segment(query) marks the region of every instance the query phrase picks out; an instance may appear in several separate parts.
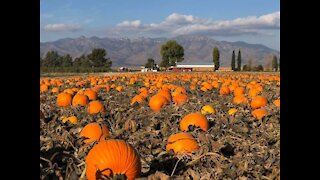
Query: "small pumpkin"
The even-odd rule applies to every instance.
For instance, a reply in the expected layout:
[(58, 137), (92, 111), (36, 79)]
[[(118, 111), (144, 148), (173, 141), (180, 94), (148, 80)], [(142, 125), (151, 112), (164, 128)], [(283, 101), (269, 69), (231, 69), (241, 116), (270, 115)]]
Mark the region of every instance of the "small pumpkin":
[(169, 151), (172, 149), (174, 152), (175, 153), (191, 153), (199, 149), (199, 146), (197, 142), (189, 133), (182, 132), (180, 133), (174, 134), (169, 137), (167, 141), (166, 150)]
[(177, 104), (177, 106), (180, 106), (186, 103), (187, 103), (188, 99), (188, 96), (184, 94), (179, 94), (173, 97), (173, 102)]
[(276, 99), (278, 100), (275, 100), (274, 99), (273, 104), (279, 107), (280, 105), (280, 99)]
[(162, 106), (166, 104), (167, 103), (167, 99), (164, 96), (157, 94), (155, 95), (150, 98), (149, 105), (152, 110), (156, 112), (159, 112), (161, 110)]
[(131, 100), (131, 105), (132, 105), (137, 102), (138, 103), (140, 104), (144, 102), (145, 98), (144, 97), (140, 95), (138, 95), (134, 96)]
[(203, 114), (199, 113), (191, 113), (187, 115), (180, 121), (180, 129), (183, 131), (188, 131), (189, 126), (192, 125), (193, 125), (200, 128), (204, 131), (207, 131), (209, 127), (209, 123), (207, 119)]
[(235, 88), (233, 92), (235, 97), (238, 96), (240, 96), (244, 94), (245, 90), (243, 87), (238, 87), (236, 88)]
[(55, 88), (52, 88), (51, 92), (54, 93), (59, 93), (59, 88), (57, 87), (53, 87)]
[(57, 106), (59, 107), (63, 107), (70, 106), (72, 102), (72, 98), (71, 94), (67, 93), (60, 93), (59, 95), (58, 93), (57, 100)]
[(69, 116), (71, 117), (63, 118), (62, 121), (64, 123), (68, 121), (73, 124), (77, 124), (78, 122), (78, 118), (75, 116)]
[(89, 100), (87, 96), (82, 94), (77, 94), (73, 97), (72, 104), (74, 106), (86, 106), (84, 105), (88, 104)]
[(109, 131), (106, 125), (102, 125), (98, 123), (94, 122), (96, 123), (90, 123), (85, 126), (81, 131), (79, 137), (83, 137), (88, 138), (84, 140), (84, 143), (88, 144), (94, 141), (100, 141), (105, 139), (105, 137), (110, 136)]
[(229, 115), (232, 115), (238, 111), (237, 109), (233, 108), (231, 108), (228, 112)]
[(263, 117), (267, 115), (267, 111), (264, 109), (256, 109), (253, 111), (252, 112), (253, 117), (254, 117), (259, 120), (261, 120)]
[(230, 89), (226, 86), (222, 86), (220, 89), (219, 93), (221, 94), (219, 95), (226, 95), (230, 94)]
[(105, 109), (103, 105), (100, 101), (91, 101), (88, 106), (88, 110), (89, 114), (96, 114), (100, 112), (105, 112)]
[(250, 104), (251, 107), (256, 109), (264, 106), (267, 105), (268, 102), (266, 98), (262, 96), (257, 96), (253, 98)]
[(48, 85), (44, 84), (40, 86), (40, 90), (41, 92), (45, 92), (48, 91), (48, 87), (49, 89)]
[(216, 111), (211, 105), (206, 105), (202, 107), (201, 110), (201, 114), (205, 115), (209, 114), (213, 114), (217, 112)]
[(141, 170), (141, 166), (140, 157), (137, 151), (128, 143), (122, 140), (110, 139), (105, 141), (102, 141), (95, 145), (89, 152), (85, 160), (87, 166), (86, 173), (88, 180), (107, 179), (105, 176), (110, 177), (114, 179), (124, 179), (133, 180), (140, 176)]
[(93, 91), (95, 90), (90, 89), (86, 89), (84, 92), (84, 95), (88, 96), (89, 100), (96, 100), (97, 98), (97, 92)]
[(238, 95), (233, 98), (233, 103), (236, 104), (247, 103), (248, 101), (248, 99), (242, 94), (243, 95)]

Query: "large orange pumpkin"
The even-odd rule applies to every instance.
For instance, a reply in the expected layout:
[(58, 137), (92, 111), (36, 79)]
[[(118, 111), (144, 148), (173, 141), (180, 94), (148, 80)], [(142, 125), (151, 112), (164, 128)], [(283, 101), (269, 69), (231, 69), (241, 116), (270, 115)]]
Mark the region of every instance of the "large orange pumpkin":
[(253, 98), (250, 105), (251, 107), (256, 109), (264, 106), (267, 105), (268, 102), (266, 98), (262, 96), (257, 96)]
[(172, 149), (174, 152), (175, 153), (191, 153), (199, 149), (199, 147), (197, 141), (188, 133), (183, 132), (175, 134), (174, 134), (169, 137), (167, 141), (166, 150), (168, 151)]
[(100, 141), (105, 139), (105, 137), (110, 135), (109, 132), (109, 131), (106, 125), (101, 125), (98, 123), (89, 123), (82, 129), (80, 133), (80, 137), (84, 137), (88, 138), (84, 140), (84, 143), (88, 144), (94, 141)]
[(180, 129), (183, 131), (188, 131), (188, 127), (191, 125), (193, 125), (197, 127), (200, 127), (203, 131), (207, 131), (209, 127), (209, 123), (206, 117), (200, 113), (191, 113), (186, 116), (180, 121)]
[(105, 109), (103, 105), (100, 101), (92, 101), (89, 103), (88, 110), (89, 114), (96, 114), (100, 112), (105, 112)]
[(60, 93), (59, 95), (58, 93), (57, 100), (57, 106), (62, 107), (70, 106), (72, 101), (72, 96), (68, 93)]
[(77, 94), (73, 97), (72, 104), (74, 106), (86, 106), (84, 105), (88, 104), (89, 100), (87, 96), (82, 94)]
[(105, 141), (102, 141), (95, 145), (89, 152), (86, 158), (86, 163), (87, 167), (86, 171), (86, 175), (89, 180), (103, 179), (103, 176), (112, 177), (117, 180), (116, 176), (123, 178), (124, 175), (128, 180), (133, 180), (139, 176), (141, 172), (141, 166), (140, 157), (137, 151), (129, 144), (122, 140), (118, 140), (110, 139)]

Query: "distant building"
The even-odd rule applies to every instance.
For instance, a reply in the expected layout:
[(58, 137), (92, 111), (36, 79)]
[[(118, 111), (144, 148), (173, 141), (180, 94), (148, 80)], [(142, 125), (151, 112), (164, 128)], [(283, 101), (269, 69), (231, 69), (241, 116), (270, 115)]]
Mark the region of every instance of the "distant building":
[(219, 69), (215, 71), (218, 72), (232, 72), (233, 71), (231, 67), (219, 67)]
[(213, 63), (201, 62), (179, 62), (174, 66), (170, 67), (169, 70), (174, 71), (183, 71), (181, 72), (188, 71), (214, 71), (215, 67)]

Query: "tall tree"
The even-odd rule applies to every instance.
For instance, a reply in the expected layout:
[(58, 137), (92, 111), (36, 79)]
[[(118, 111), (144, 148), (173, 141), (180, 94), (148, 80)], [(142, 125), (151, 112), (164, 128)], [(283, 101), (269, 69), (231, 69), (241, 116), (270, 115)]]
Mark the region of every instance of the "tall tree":
[(277, 71), (278, 69), (278, 63), (277, 56), (274, 55), (273, 57), (272, 64), (272, 70)]
[(64, 67), (71, 67), (72, 65), (72, 57), (68, 54), (62, 57), (62, 59), (61, 66)]
[(241, 63), (242, 59), (241, 58), (241, 52), (239, 48), (237, 59), (237, 70), (240, 71), (241, 71)]
[(55, 51), (51, 51), (47, 52), (43, 60), (43, 61), (42, 65), (46, 67), (57, 67), (61, 65), (60, 62), (60, 58), (59, 54)]
[(213, 55), (212, 53), (213, 57), (213, 61), (215, 66), (215, 70), (218, 70), (220, 66), (220, 59), (219, 61), (220, 57), (220, 53), (218, 48), (216, 46), (213, 50)]
[(231, 69), (235, 71), (236, 70), (235, 67), (235, 52), (233, 49), (232, 56), (231, 65)]
[(146, 68), (153, 68), (155, 63), (154, 59), (150, 58), (147, 60), (147, 63), (145, 65)]
[(176, 64), (176, 62), (180, 62), (184, 60), (183, 55), (184, 57), (184, 48), (179, 44), (175, 41), (174, 40), (170, 40), (161, 46), (160, 53), (162, 57), (162, 61), (160, 65), (166, 65), (161, 67), (168, 67), (171, 65), (175, 66)]
[(87, 55), (88, 60), (91, 62), (93, 67), (105, 67), (110, 68), (112, 65), (112, 63), (110, 59), (109, 58), (105, 58), (105, 57), (107, 54), (106, 50), (101, 48), (95, 48), (97, 49), (93, 49), (91, 53)]

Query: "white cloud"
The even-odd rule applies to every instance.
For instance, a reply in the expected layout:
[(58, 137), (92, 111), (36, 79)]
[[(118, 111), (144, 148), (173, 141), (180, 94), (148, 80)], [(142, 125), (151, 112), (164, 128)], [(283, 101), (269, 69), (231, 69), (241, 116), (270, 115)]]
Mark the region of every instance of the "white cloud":
[(251, 16), (242, 18), (238, 18), (231, 20), (217, 20), (203, 19), (189, 15), (185, 15), (174, 13), (165, 18), (165, 20), (159, 23), (143, 24), (140, 20), (130, 21), (124, 21), (117, 25), (117, 31), (133, 32), (137, 32), (142, 33), (142, 32), (153, 33), (166, 33), (174, 35), (193, 34), (217, 35), (221, 36), (244, 35), (266, 34), (262, 31), (273, 29), (280, 29), (280, 12), (276, 12), (268, 14), (257, 17), (258, 16)]
[(77, 31), (81, 29), (81, 26), (78, 24), (47, 24), (44, 28), (45, 31), (73, 31), (71, 32)]
[(141, 25), (141, 21), (140, 20), (136, 20), (134, 21), (124, 21), (117, 25), (119, 27), (128, 27), (139, 28)]

